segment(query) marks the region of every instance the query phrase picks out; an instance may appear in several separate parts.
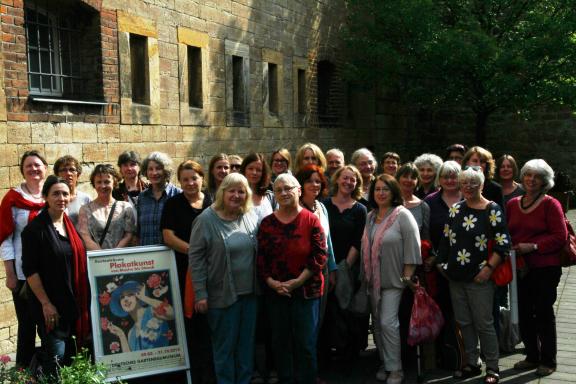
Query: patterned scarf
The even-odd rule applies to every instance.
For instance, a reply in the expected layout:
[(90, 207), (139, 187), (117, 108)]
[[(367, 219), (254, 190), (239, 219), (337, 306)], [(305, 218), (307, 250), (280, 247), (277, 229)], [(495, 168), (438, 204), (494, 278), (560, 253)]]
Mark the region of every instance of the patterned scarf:
[[(376, 302), (379, 302), (380, 296), (380, 251), (382, 240), (386, 231), (393, 225), (399, 213), (403, 208), (403, 206), (396, 206), (384, 221), (378, 225), (372, 242), (370, 245), (370, 226), (366, 225), (364, 231), (362, 239), (362, 257), (364, 265), (364, 269), (365, 277), (369, 287), (371, 288), (371, 295), (375, 298)], [(371, 222), (373, 216), (376, 216), (376, 211), (371, 211), (368, 216), (367, 223)], [(374, 225), (377, 225), (374, 218)]]

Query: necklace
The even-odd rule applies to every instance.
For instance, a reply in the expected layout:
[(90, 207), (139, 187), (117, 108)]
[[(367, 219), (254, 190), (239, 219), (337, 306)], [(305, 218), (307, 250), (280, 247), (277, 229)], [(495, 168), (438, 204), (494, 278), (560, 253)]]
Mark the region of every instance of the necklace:
[(392, 210), (392, 207), (391, 207), (389, 208), (388, 208), (382, 216), (381, 216), (377, 214), (375, 219), (376, 223), (381, 223), (389, 214)]
[(310, 207), (302, 200), (301, 201), (302, 205), (307, 209), (312, 212), (315, 213), (317, 210), (317, 201), (315, 200), (313, 205), (314, 206)]
[(24, 184), (23, 182), (23, 187), (29, 195), (36, 199), (40, 199), (41, 197), (41, 192), (35, 194), (31, 192), (31, 191), (25, 182)]
[(526, 195), (522, 196), (520, 200), (520, 205), (523, 210), (527, 210), (533, 206), (539, 199), (543, 194), (543, 192), (540, 192), (533, 201), (526, 206), (524, 204), (525, 199)]

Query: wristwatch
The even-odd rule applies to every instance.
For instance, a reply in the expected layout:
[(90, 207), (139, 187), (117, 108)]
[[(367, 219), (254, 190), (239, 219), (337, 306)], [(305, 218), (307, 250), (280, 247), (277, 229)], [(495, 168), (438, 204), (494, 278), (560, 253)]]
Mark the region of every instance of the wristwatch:
[(533, 243), (533, 251), (537, 251), (538, 249), (538, 244), (537, 243)]

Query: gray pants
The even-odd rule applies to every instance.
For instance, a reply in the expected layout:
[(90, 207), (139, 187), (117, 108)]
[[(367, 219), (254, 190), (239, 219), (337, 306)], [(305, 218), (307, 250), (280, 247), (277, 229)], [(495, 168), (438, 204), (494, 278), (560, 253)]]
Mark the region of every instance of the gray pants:
[(461, 329), (464, 341), (465, 350), (469, 364), (475, 365), (479, 360), (478, 339), (480, 343), (481, 350), (486, 360), (486, 367), (498, 371), (499, 348), (497, 336), (495, 330), (492, 310), (495, 287), (494, 283), (490, 280), (484, 283), (466, 282), (456, 282), (450, 281), (450, 292), (454, 311), (455, 319)]

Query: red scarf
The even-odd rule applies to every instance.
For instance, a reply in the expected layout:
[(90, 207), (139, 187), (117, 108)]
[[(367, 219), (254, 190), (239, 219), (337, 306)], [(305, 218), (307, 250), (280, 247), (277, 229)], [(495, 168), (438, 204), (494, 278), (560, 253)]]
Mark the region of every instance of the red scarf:
[(36, 217), (41, 209), (44, 208), (44, 203), (36, 203), (27, 199), (20, 193), (14, 189), (10, 189), (4, 197), (0, 206), (0, 243), (7, 239), (14, 231), (15, 225), (12, 214), (12, 207), (28, 210), (29, 211), (28, 222), (29, 223)]
[(91, 325), (89, 311), (89, 290), (87, 282), (87, 257), (85, 247), (72, 222), (66, 214), (64, 214), (64, 223), (70, 242), (73, 253), (73, 283), (79, 309), (79, 316), (76, 322), (76, 331), (79, 345), (84, 346), (91, 333)]

